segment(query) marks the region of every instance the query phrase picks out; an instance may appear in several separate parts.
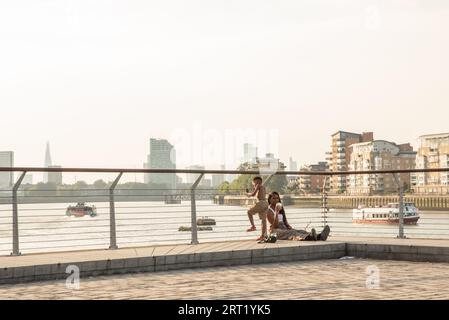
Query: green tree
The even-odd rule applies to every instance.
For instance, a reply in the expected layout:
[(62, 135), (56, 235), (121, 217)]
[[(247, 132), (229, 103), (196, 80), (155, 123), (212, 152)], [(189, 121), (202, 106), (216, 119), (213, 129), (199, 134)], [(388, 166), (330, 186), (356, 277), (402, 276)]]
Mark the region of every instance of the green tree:
[(231, 182), (229, 190), (234, 193), (238, 193), (245, 192), (246, 189), (252, 189), (252, 181), (255, 176), (249, 175), (241, 175), (233, 181)]
[(220, 184), (218, 188), (219, 194), (229, 194), (230, 192), (230, 183), (227, 181), (226, 181), (221, 184)]
[(73, 185), (73, 189), (78, 190), (86, 189), (88, 188), (88, 184), (84, 181), (78, 181)]
[[(268, 192), (272, 192), (275, 191), (281, 194), (283, 194), (286, 190), (288, 183), (287, 177), (284, 175), (275, 175), (271, 179), (266, 186)], [(269, 177), (265, 177), (265, 179), (267, 178)]]
[(98, 180), (96, 180), (93, 184), (94, 188), (97, 189), (106, 189), (107, 185), (108, 185), (104, 180), (100, 179)]
[[(241, 175), (231, 183), (229, 187), (230, 190), (237, 193), (240, 192), (245, 192), (246, 189), (253, 190), (253, 186), (252, 183), (255, 175)], [(284, 193), (288, 184), (288, 181), (285, 175), (274, 175), (271, 179), (266, 186), (268, 192), (276, 191), (280, 193)], [(263, 181), (267, 181), (265, 180), (270, 176), (266, 175), (262, 177)]]
[(57, 194), (57, 187), (55, 183), (50, 183), (52, 182), (46, 183), (41, 182), (27, 189), (26, 194), (27, 196), (42, 197), (47, 197), (56, 196)]

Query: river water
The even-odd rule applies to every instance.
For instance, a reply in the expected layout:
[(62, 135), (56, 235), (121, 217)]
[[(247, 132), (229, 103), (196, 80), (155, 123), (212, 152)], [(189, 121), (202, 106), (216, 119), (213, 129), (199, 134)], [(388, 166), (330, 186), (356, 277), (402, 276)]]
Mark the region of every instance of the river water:
[[(21, 253), (57, 251), (67, 251), (100, 248), (108, 248), (110, 243), (109, 224), (109, 203), (95, 203), (98, 213), (97, 217), (67, 217), (65, 212), (70, 203), (54, 203), (50, 204), (19, 204), (19, 236)], [(180, 226), (190, 226), (191, 220), (190, 202), (186, 201), (176, 205), (167, 205), (162, 202), (116, 202), (117, 243), (119, 247), (127, 247), (162, 244), (183, 243), (190, 243), (191, 233), (178, 231)], [(245, 207), (216, 205), (209, 201), (197, 201), (197, 218), (208, 217), (215, 219), (217, 224), (213, 227), (213, 231), (199, 231), (199, 242), (247, 239), (256, 239), (258, 232), (249, 233), (245, 231), (249, 226)], [(398, 225), (352, 224), (352, 210), (342, 209), (331, 209), (326, 218), (327, 223), (331, 228), (331, 236), (362, 236), (395, 238), (398, 233)], [(416, 226), (405, 226), (405, 233), (408, 238), (449, 239), (449, 212), (424, 212)], [(286, 207), (287, 216), (290, 224), (295, 228), (309, 230), (315, 227), (318, 232), (322, 229), (324, 221), (320, 209), (308, 209), (292, 207)], [(0, 205), (0, 255), (9, 255), (12, 247), (12, 205)], [(260, 221), (256, 215), (255, 220), (260, 231)]]

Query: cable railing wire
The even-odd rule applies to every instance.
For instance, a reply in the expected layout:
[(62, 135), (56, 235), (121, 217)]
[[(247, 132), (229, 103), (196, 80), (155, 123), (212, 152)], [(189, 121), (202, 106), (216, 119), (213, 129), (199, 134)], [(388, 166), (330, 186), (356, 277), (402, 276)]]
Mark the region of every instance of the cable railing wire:
[[(240, 239), (251, 239), (254, 235), (245, 233), (248, 222), (246, 213), (247, 209), (238, 204), (232, 205), (219, 202), (226, 197), (242, 197), (246, 193), (239, 188), (230, 188), (224, 193), (217, 188), (199, 187), (197, 183), (189, 187), (182, 187), (175, 189), (153, 187), (147, 188), (128, 188), (118, 183), (122, 173), (179, 173), (202, 174), (260, 174), (256, 171), (210, 170), (121, 169), (33, 168), (0, 168), (0, 171), (59, 172), (111, 173), (120, 174), (114, 183), (108, 182), (104, 188), (90, 187), (82, 188), (32, 189), (28, 187), (10, 189), (11, 195), (0, 195), (0, 200), (8, 199), (8, 203), (0, 204), (0, 212), (5, 212), (7, 216), (0, 216), (0, 227), (11, 225), (13, 216), (19, 219), (21, 235), (11, 229), (6, 233), (13, 236), (12, 241), (2, 244), (7, 245), (13, 244), (13, 254), (17, 254), (19, 240), (23, 239), (24, 248), (28, 250), (34, 241), (36, 250), (45, 250), (41, 243), (60, 241), (86, 242), (82, 248), (98, 246), (95, 242), (100, 239), (112, 245), (113, 235), (120, 246), (127, 244), (122, 239), (139, 238), (135, 243), (161, 243), (162, 238), (174, 243), (195, 242), (193, 229), (185, 232), (177, 230), (177, 227), (191, 227), (191, 222), (202, 215), (216, 220), (216, 225), (212, 226), (212, 230), (197, 231), (196, 237), (200, 239), (229, 239), (228, 235)], [(360, 225), (353, 221), (348, 209), (334, 209), (330, 212), (322, 212), (322, 208), (286, 207), (288, 220), (292, 225), (321, 228), (323, 223), (329, 224), (334, 234), (374, 236), (394, 236), (397, 232), (397, 225), (368, 226), (364, 224)], [(114, 204), (109, 206), (102, 204), (97, 208), (98, 215), (91, 219), (66, 219), (66, 215), (62, 214), (67, 208), (51, 205), (54, 201), (69, 202), (83, 200), (98, 203), (109, 202)], [(441, 217), (425, 217), (423, 213), (417, 226), (404, 225), (405, 232), (413, 237), (424, 237), (433, 232), (433, 236), (448, 237), (445, 233), (448, 220)], [(348, 172), (274, 172), (275, 175), (315, 175), (330, 176), (335, 175), (428, 172), (449, 172), (449, 168), (438, 168), (430, 170), (391, 170)], [(5, 209), (1, 206), (10, 204), (15, 193), (20, 212), (38, 212), (34, 214), (19, 215), (16, 210)], [(285, 196), (314, 199), (321, 195), (302, 196), (298, 194), (285, 194)], [(52, 208), (29, 208), (40, 201)], [(152, 202), (152, 205), (125, 205), (131, 202)], [(160, 202), (171, 199), (180, 203), (160, 205)], [(113, 222), (115, 223), (115, 235), (110, 228)], [(54, 243), (52, 248), (57, 250), (62, 247)], [(192, 194), (198, 202), (193, 203)], [(105, 235), (101, 238), (94, 238), (101, 234)], [(64, 239), (53, 240), (56, 236)], [(439, 203), (448, 205), (448, 201)], [(212, 200), (211, 204), (203, 203)], [(66, 248), (77, 247), (72, 245)], [(60, 215), (55, 211), (61, 211)]]

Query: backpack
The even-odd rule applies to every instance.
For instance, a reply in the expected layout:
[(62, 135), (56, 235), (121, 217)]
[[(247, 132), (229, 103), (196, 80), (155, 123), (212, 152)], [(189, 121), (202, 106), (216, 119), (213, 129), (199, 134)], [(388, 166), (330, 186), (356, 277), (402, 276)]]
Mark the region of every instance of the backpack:
[(263, 242), (268, 243), (276, 243), (277, 241), (277, 235), (276, 233), (272, 233), (265, 237), (265, 238)]

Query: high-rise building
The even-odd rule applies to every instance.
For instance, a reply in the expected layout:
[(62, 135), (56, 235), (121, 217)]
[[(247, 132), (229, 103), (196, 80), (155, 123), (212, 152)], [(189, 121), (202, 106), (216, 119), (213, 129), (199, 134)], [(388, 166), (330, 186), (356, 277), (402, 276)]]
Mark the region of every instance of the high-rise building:
[[(416, 168), (419, 169), (442, 168), (449, 168), (449, 133), (443, 133), (441, 134), (434, 134), (424, 135), (420, 137), (420, 147), (419, 147), (416, 159)], [(412, 188), (415, 193), (430, 194), (449, 194), (449, 172), (433, 173), (417, 173), (413, 175), (413, 179)]]
[[(373, 141), (373, 132), (366, 132), (361, 134), (339, 131), (332, 135), (332, 140), (331, 151), (326, 152), (327, 156), (326, 159), (329, 164), (329, 170), (334, 172), (343, 171), (347, 171), (352, 150), (348, 147), (356, 143)], [(330, 180), (330, 191), (334, 193), (341, 193), (346, 191), (347, 183), (347, 176), (343, 175), (334, 175)]]
[[(150, 141), (150, 153), (147, 158), (147, 162), (144, 168), (153, 169), (176, 169), (176, 152), (174, 146), (170, 144), (167, 140), (163, 139), (155, 139), (151, 138)], [(168, 189), (173, 190), (176, 188), (176, 183), (177, 179), (175, 173), (150, 173), (145, 176), (145, 182), (150, 183), (161, 184), (165, 184)]]
[(293, 161), (293, 159), (291, 156), (289, 159), (289, 171), (297, 171), (298, 169), (298, 165), (296, 161)]
[[(213, 187), (217, 187), (221, 185), (225, 180), (225, 175), (221, 174), (213, 174), (212, 177), (212, 185)], [(222, 165), (220, 170), (225, 170), (225, 166), (223, 165)]]
[[(398, 145), (392, 142), (381, 140), (373, 140), (375, 141), (352, 144), (349, 148), (351, 151), (349, 166), (349, 171), (399, 170), (413, 169), (415, 166), (416, 153), (410, 143)], [(397, 193), (398, 187), (393, 174), (368, 174), (366, 175), (352, 175), (348, 177), (347, 192), (352, 195), (369, 195), (374, 194)], [(402, 173), (398, 175), (400, 183), (408, 190), (411, 184), (411, 177), (410, 173)]]
[[(14, 167), (14, 152), (10, 151), (0, 151), (0, 167)], [(12, 172), (0, 172), (0, 188), (7, 188), (11, 187), (14, 183), (14, 173)]]
[[(51, 157), (50, 146), (49, 142), (47, 142), (46, 147), (45, 156), (45, 160), (44, 167), (47, 168), (51, 167), (52, 165), (52, 161)], [(49, 172), (45, 172), (44, 175), (44, 183), (48, 183), (50, 180), (49, 178), (50, 174)]]
[[(63, 181), (62, 174), (62, 172), (48, 172), (48, 181), (46, 182), (51, 183), (57, 185), (62, 185)], [(52, 165), (48, 167), (51, 168), (61, 168), (61, 166), (53, 165)]]
[(247, 143), (245, 143), (243, 147), (244, 147), (244, 157), (243, 162), (249, 162), (254, 163), (258, 155), (258, 153), (257, 146), (256, 148), (253, 144)]
[[(45, 172), (44, 175), (44, 183), (51, 183), (57, 185), (62, 185), (62, 172)], [(52, 160), (50, 149), (50, 144), (48, 141), (46, 145), (45, 158), (45, 168), (61, 168), (61, 166), (57, 165), (53, 165)]]
[[(201, 175), (199, 174), (187, 174), (187, 180), (186, 178), (187, 183), (191, 184), (195, 183), (198, 178)], [(186, 168), (188, 170), (205, 170), (205, 167), (200, 165), (193, 165)]]

